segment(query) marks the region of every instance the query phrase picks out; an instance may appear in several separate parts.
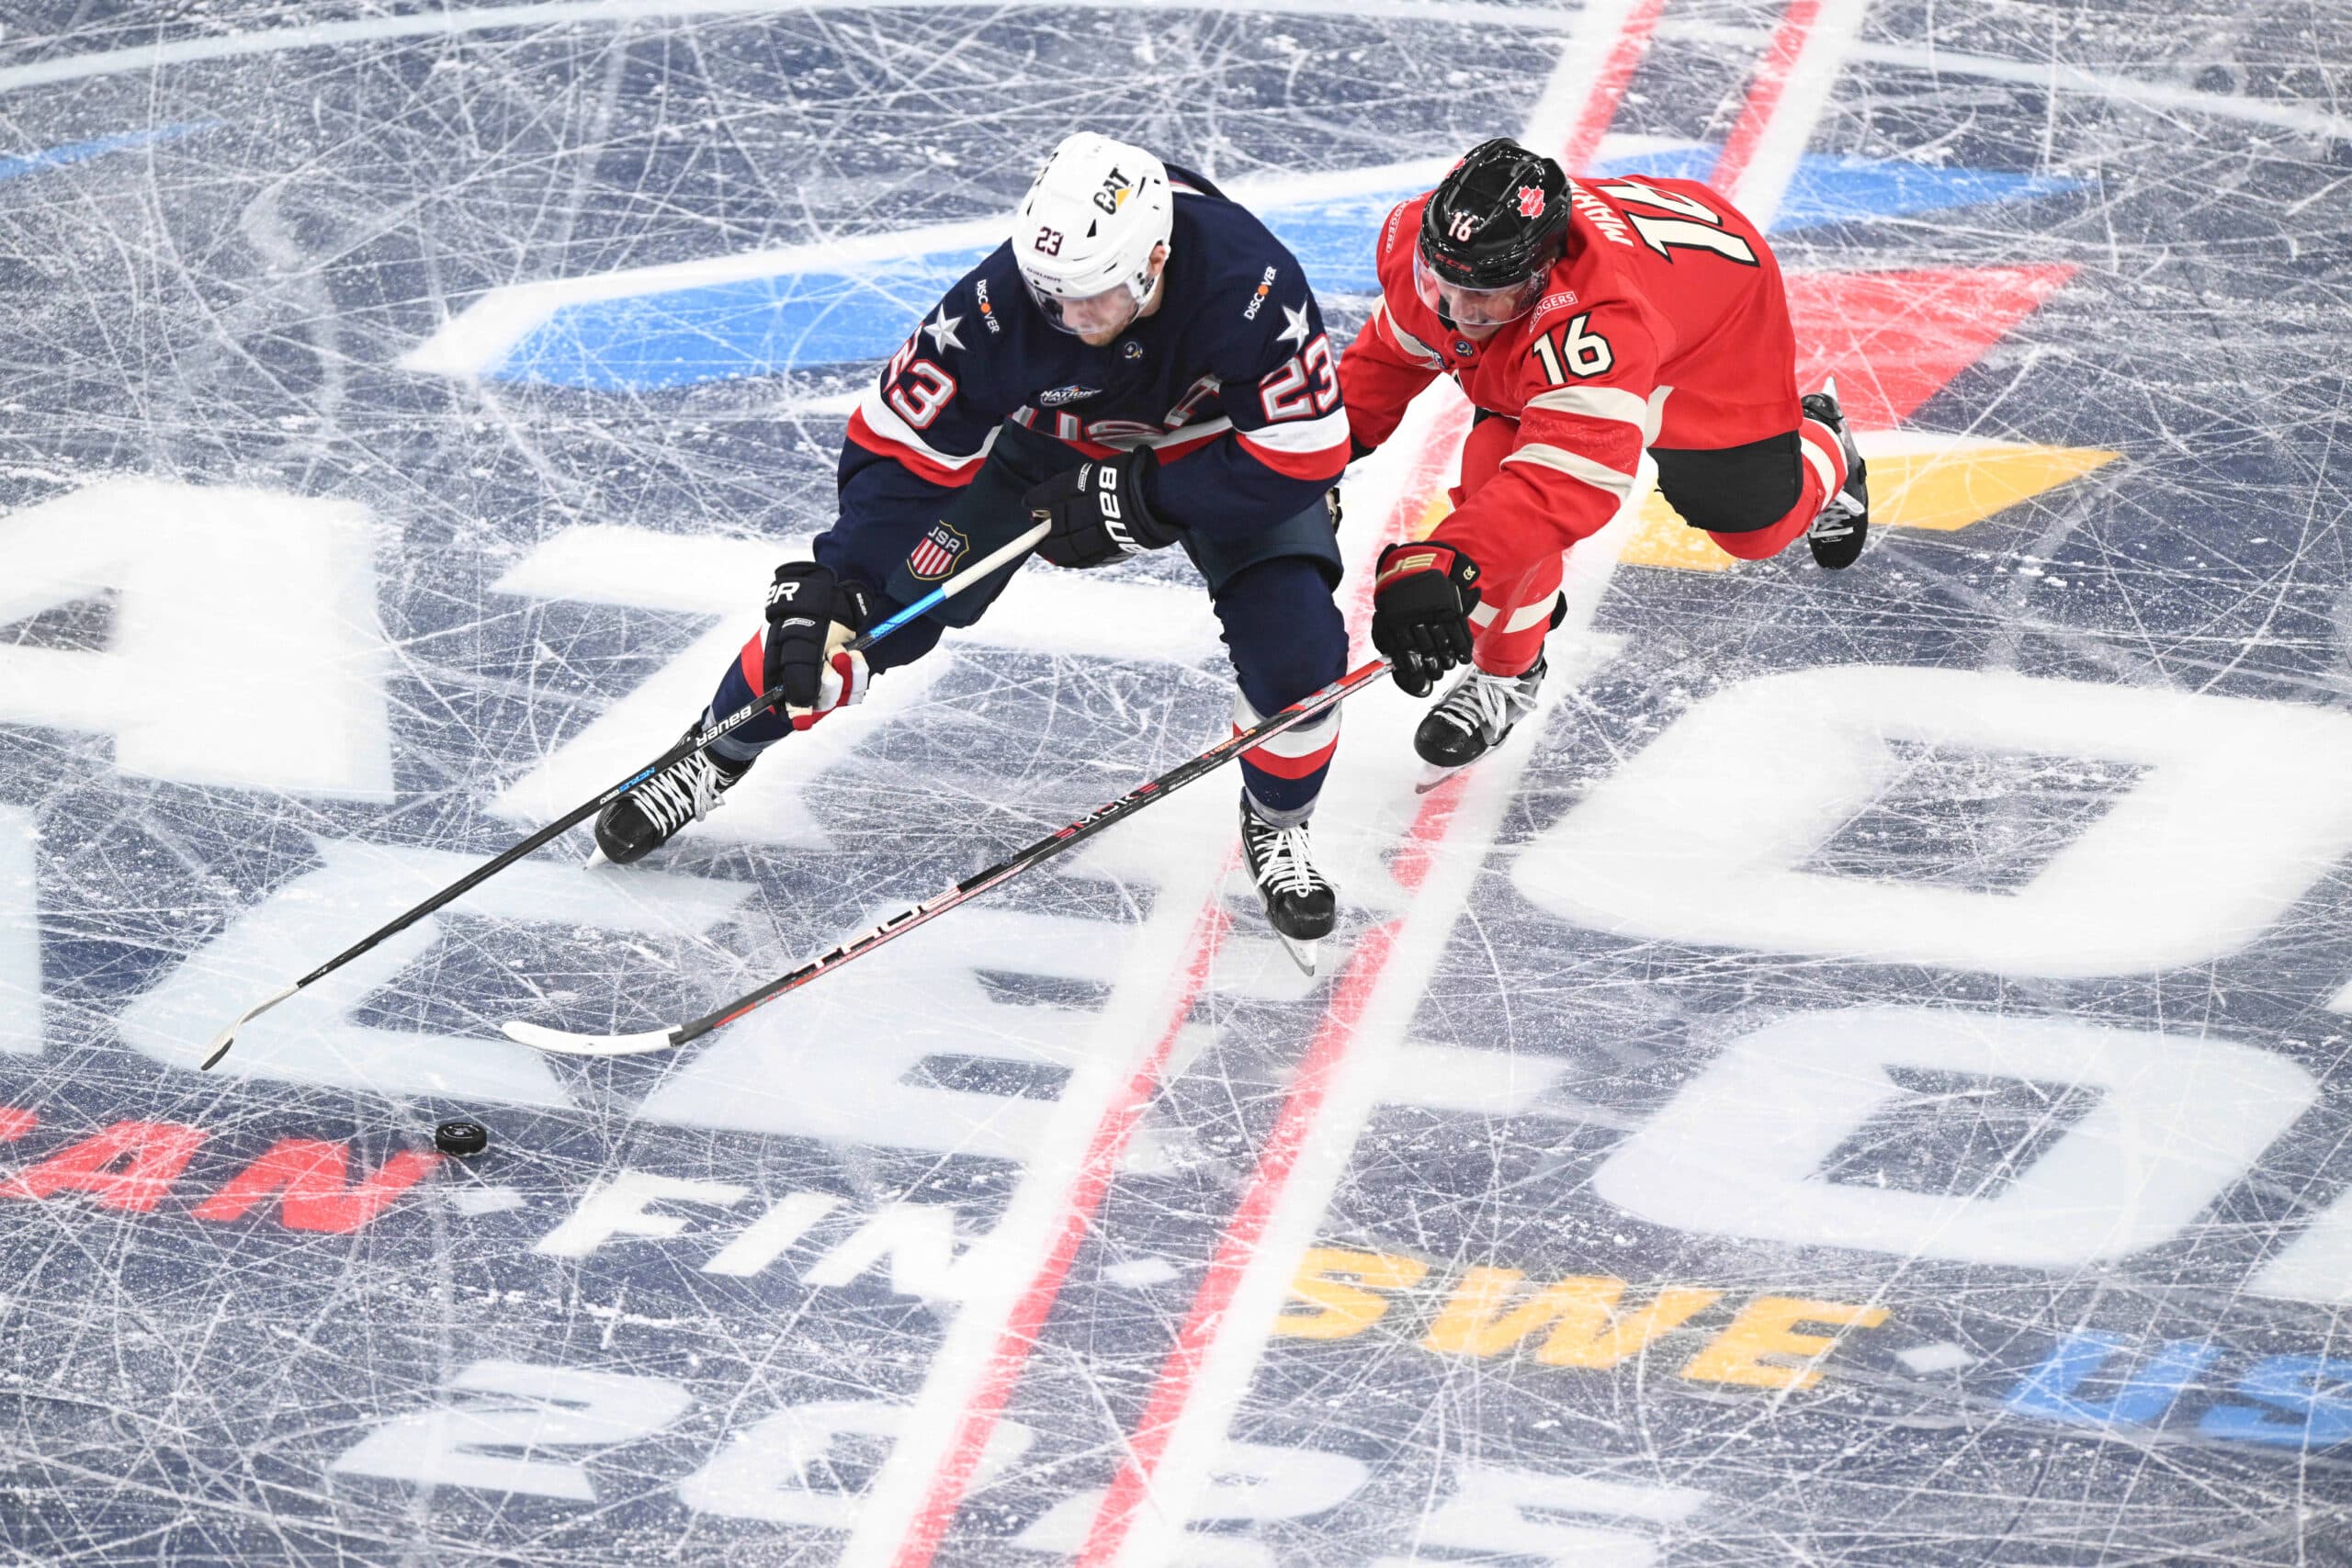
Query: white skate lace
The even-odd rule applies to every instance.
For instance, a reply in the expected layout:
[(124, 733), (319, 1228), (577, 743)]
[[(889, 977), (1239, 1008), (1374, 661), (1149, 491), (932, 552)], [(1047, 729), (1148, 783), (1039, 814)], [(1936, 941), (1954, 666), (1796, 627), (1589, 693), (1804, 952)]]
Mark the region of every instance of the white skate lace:
[(1532, 706), (1532, 699), (1521, 699), (1519, 689), (1525, 677), (1497, 677), (1473, 669), (1441, 702), (1437, 709), (1469, 732), (1484, 734), (1490, 742)]
[(1306, 827), (1279, 829), (1252, 818), (1250, 829), (1258, 866), (1256, 880), (1261, 886), (1276, 893), (1308, 894), (1324, 885), (1313, 867)]
[(690, 820), (700, 820), (721, 801), (723, 782), (718, 769), (701, 753), (695, 753), (658, 774), (635, 791), (640, 809), (660, 832), (667, 836)]
[(1817, 539), (1829, 540), (1842, 538), (1852, 532), (1853, 524), (1859, 514), (1850, 497), (1839, 492), (1824, 507), (1808, 529), (1809, 536)]

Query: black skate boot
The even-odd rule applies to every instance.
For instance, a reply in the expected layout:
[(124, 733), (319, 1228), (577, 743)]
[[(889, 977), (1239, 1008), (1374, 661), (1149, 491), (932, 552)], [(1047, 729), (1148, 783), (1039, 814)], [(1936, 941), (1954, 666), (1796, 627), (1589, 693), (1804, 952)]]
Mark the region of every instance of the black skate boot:
[(1319, 941), (1335, 928), (1336, 891), (1315, 865), (1306, 826), (1278, 828), (1257, 816), (1245, 794), (1241, 804), (1240, 833), (1249, 869), (1258, 887), (1270, 923), (1295, 963), (1310, 976), (1315, 974)]
[(1806, 532), (1807, 542), (1817, 565), (1827, 570), (1842, 570), (1858, 558), (1863, 548), (1869, 526), (1869, 504), (1865, 463), (1845, 423), (1833, 379), (1819, 392), (1804, 396), (1800, 403), (1804, 415), (1828, 427), (1838, 435), (1849, 470), (1843, 489), (1829, 500)]
[(1497, 676), (1469, 666), (1418, 726), (1414, 737), (1415, 750), (1427, 766), (1416, 792), (1426, 793), (1455, 772), (1484, 756), (1506, 739), (1519, 721), (1533, 710), (1547, 667), (1542, 656), (1523, 675)]
[[(720, 797), (747, 773), (751, 763), (729, 764), (705, 749), (674, 762), (610, 804), (597, 817), (594, 829), (597, 845), (607, 860), (619, 865), (635, 862), (663, 844), (689, 821), (699, 820), (720, 803)], [(701, 726), (690, 727), (681, 739), (700, 732)]]

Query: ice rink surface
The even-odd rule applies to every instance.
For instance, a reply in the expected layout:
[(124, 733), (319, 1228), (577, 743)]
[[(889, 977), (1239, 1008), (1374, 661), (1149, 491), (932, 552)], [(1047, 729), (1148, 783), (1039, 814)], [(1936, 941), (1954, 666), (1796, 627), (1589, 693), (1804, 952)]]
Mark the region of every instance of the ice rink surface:
[[(1584, 11), (1384, 0), (1107, 8), (553, 0), (503, 7), (94, 3), (0, 7), (0, 1543), (17, 1562), (744, 1563), (1383, 1568), (1426, 1564), (2323, 1564), (2352, 1562), (2352, 570), (2343, 524), (2351, 19), (2333, 3), (1599, 0)], [(707, 1010), (1185, 758), (1223, 734), (1231, 680), (1197, 581), (1175, 553), (1084, 576), (1034, 566), (981, 626), (767, 761), (718, 815), (645, 866), (590, 869), (580, 832), (254, 1023), (216, 1074), (194, 1070), (211, 1032), (412, 901), (660, 750), (754, 623), (767, 568), (826, 524), (847, 401), (999, 226), (1046, 148), (1080, 124), (1130, 135), (1250, 199), (1303, 255), (1340, 340), (1364, 320), (1378, 219), (1476, 140), (1516, 133), (1591, 172), (1710, 175), (1769, 228), (1789, 274), (1809, 375), (1835, 372), (1870, 453), (1883, 529), (1853, 570), (1712, 560), (1655, 501), (1577, 552), (1544, 717), (1477, 771), (1417, 798), (1408, 702), (1385, 687), (1356, 701), (1316, 832), (1347, 899), (1318, 983), (1288, 968), (1231, 865), (1231, 774), (681, 1053), (582, 1063), (508, 1043), (501, 1021), (644, 1030)], [(1351, 575), (1441, 501), (1464, 412), (1442, 385), (1346, 484)], [(491, 1126), (487, 1156), (435, 1161), (430, 1128), (457, 1113)]]

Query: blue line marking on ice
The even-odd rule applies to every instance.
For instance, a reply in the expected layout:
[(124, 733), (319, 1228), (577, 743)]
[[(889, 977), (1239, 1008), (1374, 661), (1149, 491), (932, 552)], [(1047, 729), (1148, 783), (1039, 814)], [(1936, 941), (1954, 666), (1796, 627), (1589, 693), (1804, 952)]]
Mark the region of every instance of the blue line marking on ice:
[(17, 156), (0, 157), (0, 182), (49, 169), (64, 166), (130, 148), (156, 144), (213, 128), (219, 122), (200, 121), (155, 127), (75, 142)]
[[(492, 378), (605, 391), (641, 391), (830, 365), (868, 363), (888, 357), (941, 293), (988, 253), (985, 246), (899, 257), (861, 275), (807, 271), (561, 306), (483, 373)], [(1962, 168), (1936, 168), (1855, 158), (1807, 155), (1791, 186), (1772, 231), (1917, 213), (2071, 189), (2075, 181)], [(1374, 293), (1373, 249), (1378, 227), (1392, 206), (1418, 190), (1402, 188), (1263, 209), (1261, 215), (1298, 257), (1319, 294), (1327, 299)], [(1599, 177), (1640, 172), (1666, 177), (1704, 177), (1717, 155), (1711, 146), (1693, 146), (1603, 164)]]

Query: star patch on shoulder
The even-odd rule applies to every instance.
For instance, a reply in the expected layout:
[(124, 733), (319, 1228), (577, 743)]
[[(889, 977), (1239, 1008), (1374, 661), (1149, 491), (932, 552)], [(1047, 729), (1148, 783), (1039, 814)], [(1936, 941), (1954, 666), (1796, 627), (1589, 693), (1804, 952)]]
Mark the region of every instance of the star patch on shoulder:
[(921, 331), (932, 337), (935, 351), (943, 352), (949, 347), (961, 350), (964, 346), (956, 333), (962, 317), (946, 315), (944, 301), (933, 319), (922, 324)]
[(1300, 308), (1282, 307), (1286, 324), (1283, 332), (1277, 334), (1276, 343), (1295, 342), (1303, 346), (1307, 339), (1309, 328), (1306, 311), (1303, 302)]

